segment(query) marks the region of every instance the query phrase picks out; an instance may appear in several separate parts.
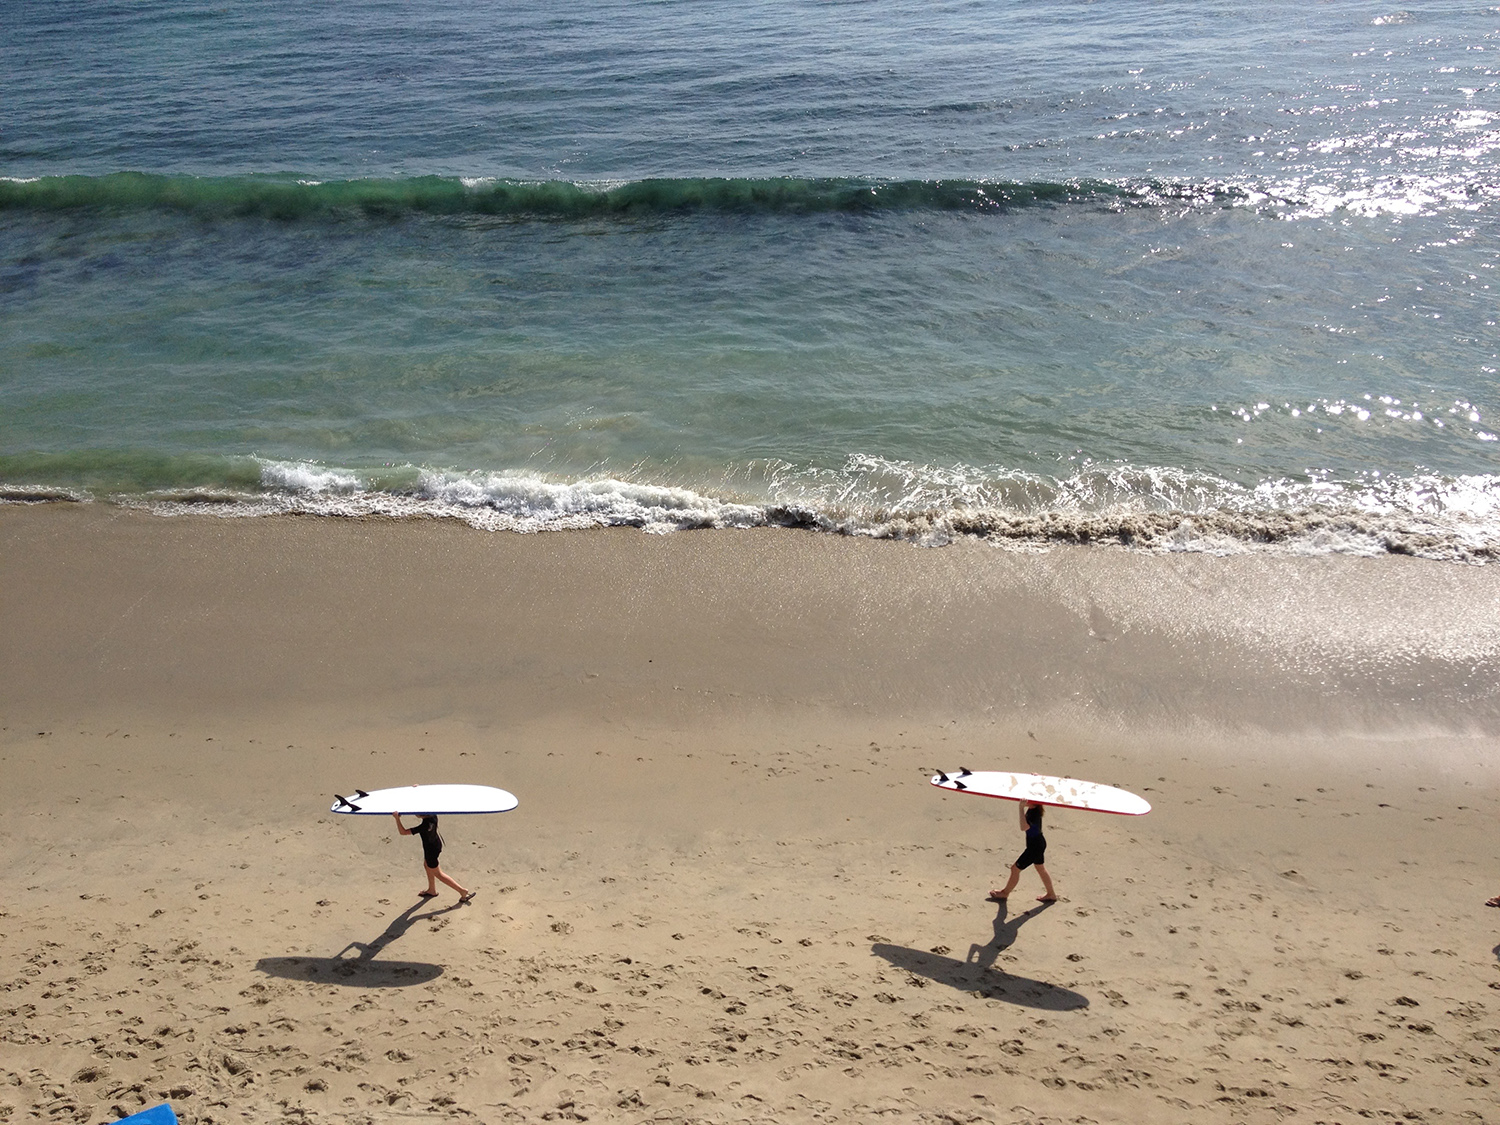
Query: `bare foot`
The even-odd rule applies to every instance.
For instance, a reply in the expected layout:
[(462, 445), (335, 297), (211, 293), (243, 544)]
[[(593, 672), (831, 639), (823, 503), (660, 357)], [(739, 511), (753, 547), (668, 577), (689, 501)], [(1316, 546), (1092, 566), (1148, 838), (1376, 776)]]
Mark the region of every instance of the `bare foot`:
[(1500, 907), (1500, 896), (1497, 896), (1487, 901), (1485, 905), (1492, 907)]
[(1008, 896), (997, 890), (992, 890), (987, 898), (991, 901), (998, 902), (1006, 902)]
[(1059, 901), (1058, 896), (1038, 896), (1036, 901), (1046, 903)]
[(459, 905), (465, 905), (473, 900), (477, 892), (471, 890), (460, 895), (459, 900)]

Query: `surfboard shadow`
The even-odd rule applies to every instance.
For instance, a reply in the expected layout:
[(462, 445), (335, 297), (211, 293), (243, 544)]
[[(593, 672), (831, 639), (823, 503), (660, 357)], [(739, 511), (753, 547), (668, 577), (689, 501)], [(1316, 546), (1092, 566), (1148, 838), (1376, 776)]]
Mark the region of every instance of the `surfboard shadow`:
[(965, 960), (931, 952), (881, 943), (872, 945), (873, 954), (910, 973), (959, 990), (1021, 1006), (1051, 1011), (1073, 1011), (1089, 1007), (1089, 998), (1067, 988), (1007, 973), (993, 966), (999, 952), (1013, 944), (1020, 926), (1041, 913), (1052, 904), (1042, 904), (1008, 921), (1006, 903), (1000, 903), (994, 923), (994, 937), (984, 945), (972, 944)]
[(443, 967), (432, 963), (397, 961), (375, 961), (341, 957), (290, 957), (261, 958), (256, 964), (256, 969), (268, 975), (284, 979), (357, 987), (405, 987), (428, 982), (443, 974)]
[(377, 960), (376, 956), (387, 946), (399, 938), (416, 922), (432, 919), (458, 908), (454, 906), (416, 913), (423, 903), (416, 903), (391, 922), (381, 934), (369, 942), (352, 941), (332, 957), (294, 956), (261, 958), (256, 964), (256, 970), (278, 978), (355, 987), (407, 987), (428, 982), (442, 975), (444, 967), (431, 963), (404, 961)]

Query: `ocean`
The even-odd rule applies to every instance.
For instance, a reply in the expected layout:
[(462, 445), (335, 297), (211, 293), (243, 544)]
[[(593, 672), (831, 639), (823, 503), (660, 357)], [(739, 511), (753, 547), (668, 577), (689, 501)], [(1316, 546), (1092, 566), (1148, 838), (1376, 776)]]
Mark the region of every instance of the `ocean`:
[(5, 5), (0, 108), (0, 503), (94, 502), (233, 516), (284, 513), (454, 518), (498, 532), (627, 525), (654, 531), (781, 525), (942, 545), (966, 536), (1021, 550), (1078, 541), (1157, 551), (1403, 554), (1475, 563), (1500, 558), (1500, 277), (1500, 7), (1480, 4), (1089, 2), (707, 4), (698, 0), (312, 5), (65, 1)]

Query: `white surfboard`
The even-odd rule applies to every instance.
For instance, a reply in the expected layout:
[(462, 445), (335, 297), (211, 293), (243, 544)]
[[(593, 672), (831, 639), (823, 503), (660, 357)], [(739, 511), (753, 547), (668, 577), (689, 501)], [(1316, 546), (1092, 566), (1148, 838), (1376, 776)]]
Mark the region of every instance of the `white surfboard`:
[(1141, 815), (1150, 811), (1151, 806), (1144, 798), (1120, 788), (1081, 780), (1024, 773), (961, 769), (951, 774), (940, 772), (931, 779), (931, 784), (942, 789), (996, 798), (1124, 815)]
[(388, 815), (395, 813), (418, 815), (447, 815), (501, 813), (516, 809), (519, 800), (508, 791), (488, 786), (468, 784), (429, 784), (384, 789), (368, 792), (359, 789), (347, 797), (338, 794), (330, 812), (363, 815)]

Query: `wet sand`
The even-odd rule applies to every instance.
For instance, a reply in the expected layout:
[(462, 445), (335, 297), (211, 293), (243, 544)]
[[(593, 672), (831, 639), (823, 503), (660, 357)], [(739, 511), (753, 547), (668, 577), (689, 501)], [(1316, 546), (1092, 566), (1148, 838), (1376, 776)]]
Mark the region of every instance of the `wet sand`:
[[(1491, 1120), (1500, 1054), (1500, 913), (1481, 904), (1499, 889), (1500, 571), (1399, 559), (1156, 556), (1082, 547), (1029, 556), (968, 544), (937, 550), (784, 531), (490, 535), (442, 523), (161, 518), (97, 506), (0, 507), (0, 983), (0, 1120), (99, 1121), (168, 1098), (184, 1120), (996, 1121)], [(1006, 909), (984, 900), (1022, 844), (1011, 804), (933, 791), (927, 773), (961, 764), (1084, 776), (1140, 791), (1156, 808), (1144, 819), (1050, 812), (1048, 864), (1064, 901), (1042, 908), (1029, 872)], [(522, 807), (502, 817), (444, 818), (444, 866), (479, 891), (472, 906), (421, 900), (420, 848), (381, 819), (331, 816), (332, 793), (420, 780), (495, 783), (518, 793)]]

